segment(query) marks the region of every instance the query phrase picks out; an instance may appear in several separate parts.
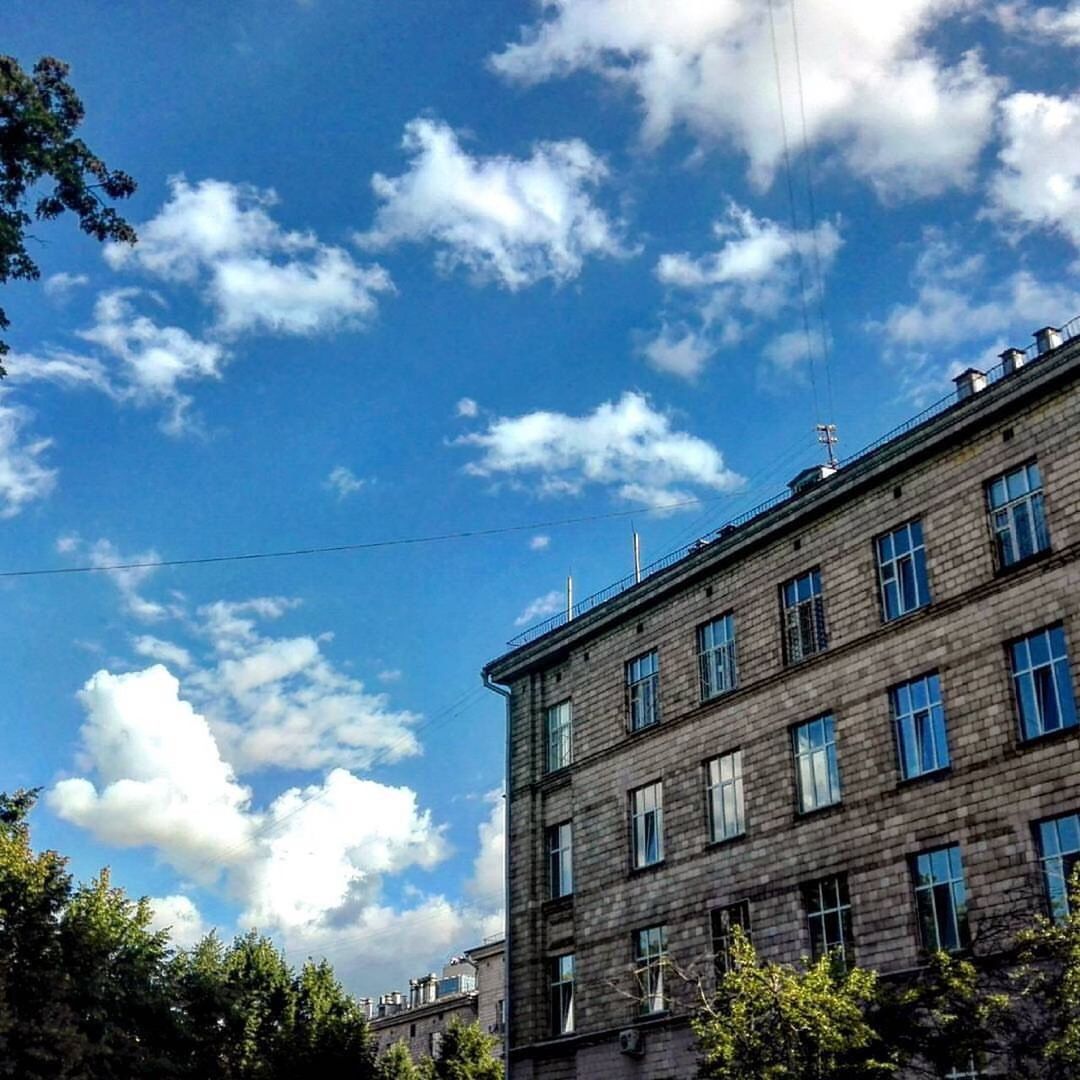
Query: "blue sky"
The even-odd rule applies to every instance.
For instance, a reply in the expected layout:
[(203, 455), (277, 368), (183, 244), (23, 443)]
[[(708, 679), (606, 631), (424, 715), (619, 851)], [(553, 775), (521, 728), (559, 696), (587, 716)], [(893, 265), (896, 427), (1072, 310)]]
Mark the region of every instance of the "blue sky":
[(101, 248), (63, 222), (35, 229), (43, 282), (5, 288), (12, 351), (0, 397), (0, 570), (60, 569), (505, 529), (484, 537), (291, 558), (87, 574), (2, 578), (3, 787), (42, 785), (36, 839), (69, 853), (81, 877), (108, 863), (130, 892), (149, 895), (179, 939), (259, 925), (296, 959), (325, 953), (356, 992), (388, 991), (500, 927), (501, 702), (480, 689), (478, 670), (521, 627), (554, 611), (569, 570), (582, 597), (630, 570), (632, 516), (649, 561), (767, 498), (820, 455), (812, 425), (836, 422), (843, 457), (949, 390), (951, 375), (1080, 312), (1080, 7), (940, 1), (775, 3), (619, 0), (370, 4), (329, 0), (127, 5), (18, 0), (8, 8), (3, 48), (28, 65), (45, 53), (66, 59), (87, 109), (86, 141), (140, 184), (123, 210), (141, 234), (135, 249)]

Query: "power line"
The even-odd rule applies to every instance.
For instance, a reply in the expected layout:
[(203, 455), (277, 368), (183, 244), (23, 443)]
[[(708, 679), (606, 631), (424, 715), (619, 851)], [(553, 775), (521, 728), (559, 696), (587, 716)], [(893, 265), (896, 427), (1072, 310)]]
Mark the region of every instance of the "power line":
[(714, 503), (731, 496), (724, 494), (715, 496), (681, 500), (659, 506), (645, 505), (625, 510), (506, 526), (333, 545), (277, 550), (103, 564), (90, 564), (67, 567), (33, 568), (0, 571), (0, 578), (37, 577), (176, 567), (323, 555), (404, 546), (412, 546), (466, 539), (472, 539), (628, 517), (637, 514), (663, 513), (682, 507)]

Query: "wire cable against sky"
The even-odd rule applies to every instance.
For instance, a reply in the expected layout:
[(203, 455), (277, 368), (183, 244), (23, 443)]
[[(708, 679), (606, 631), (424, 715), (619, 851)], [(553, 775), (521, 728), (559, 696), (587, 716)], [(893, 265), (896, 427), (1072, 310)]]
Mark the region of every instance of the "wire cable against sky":
[(65, 575), (144, 569), (151, 569), (344, 553), (401, 546), (420, 545), (479, 538), (608, 520), (666, 512), (683, 507), (714, 503), (731, 497), (733, 493), (725, 493), (715, 496), (692, 498), (656, 506), (637, 506), (624, 510), (505, 526), (341, 544), (278, 550), (100, 564), (86, 564), (68, 567), (33, 568), (0, 571), (0, 578), (10, 578)]

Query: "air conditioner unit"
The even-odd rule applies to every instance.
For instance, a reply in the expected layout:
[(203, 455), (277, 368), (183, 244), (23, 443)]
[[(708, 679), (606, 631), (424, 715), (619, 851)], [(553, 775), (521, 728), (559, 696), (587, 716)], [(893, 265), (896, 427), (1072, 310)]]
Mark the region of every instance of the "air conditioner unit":
[(619, 1042), (620, 1053), (625, 1055), (639, 1057), (645, 1054), (645, 1042), (644, 1035), (639, 1029), (631, 1028), (620, 1031)]

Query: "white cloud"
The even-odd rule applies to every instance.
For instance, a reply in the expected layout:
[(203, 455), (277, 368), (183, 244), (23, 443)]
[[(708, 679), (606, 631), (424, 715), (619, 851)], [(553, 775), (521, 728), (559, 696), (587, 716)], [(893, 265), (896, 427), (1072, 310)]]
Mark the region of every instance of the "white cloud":
[(104, 669), (91, 677), (78, 696), (88, 718), (80, 730), (84, 766), (96, 775), (96, 783), (83, 777), (60, 780), (48, 794), (49, 805), (59, 816), (92, 832), (100, 840), (121, 847), (152, 845), (178, 870), (204, 881), (216, 879), (219, 870), (250, 854), (252, 822), (249, 789), (239, 784), (231, 767), (223, 760), (206, 720), (181, 698), (178, 681), (160, 664), (144, 670), (115, 676)]
[(361, 681), (341, 672), (322, 652), (322, 639), (307, 635), (292, 637), (267, 637), (258, 630), (257, 620), (278, 618), (288, 609), (288, 602), (276, 597), (236, 603), (220, 601), (198, 609), (197, 631), (209, 641), (217, 660), (189, 674), (184, 684), (207, 715), (228, 760), (243, 772), (266, 768), (313, 769), (336, 766), (367, 768), (375, 761), (393, 762), (419, 753), (419, 744), (411, 729), (420, 717), (413, 713), (393, 708), (386, 694), (369, 692)]
[(558, 590), (553, 590), (529, 602), (514, 621), (514, 626), (523, 626), (530, 625), (565, 608), (566, 601), (564, 593)]
[(1064, 98), (1046, 94), (1018, 93), (1008, 97), (1001, 104), (1003, 144), (999, 153), (1001, 167), (990, 183), (991, 212), (1008, 224), (1023, 227), (1039, 227), (1059, 231), (1080, 249), (1080, 93)]
[(697, 378), (715, 351), (741, 343), (751, 328), (781, 317), (800, 302), (800, 289), (807, 304), (814, 302), (823, 284), (812, 271), (819, 269), (824, 280), (842, 244), (838, 228), (831, 222), (820, 222), (815, 231), (791, 229), (773, 221), (755, 216), (751, 211), (731, 202), (724, 217), (713, 224), (713, 232), (721, 244), (715, 251), (695, 256), (685, 252), (661, 254), (656, 267), (656, 276), (669, 290), (672, 303), (688, 305), (697, 326), (662, 324), (660, 330), (641, 350), (654, 368), (689, 379)]
[(543, 534), (538, 534), (530, 538), (529, 545), (530, 550), (537, 551), (546, 550), (550, 545), (550, 536)]
[(368, 483), (364, 478), (358, 478), (347, 466), (339, 465), (333, 468), (324, 482), (323, 486), (337, 495), (338, 499), (342, 500), (362, 489)]
[(1000, 4), (995, 11), (995, 18), (1007, 32), (1014, 35), (1023, 34), (1043, 41), (1047, 44), (1055, 44), (1080, 48), (1080, 2), (1075, 1), (1066, 8), (1036, 7), (1026, 3)]
[[(103, 538), (88, 546), (77, 536), (67, 536), (57, 540), (57, 547), (62, 553), (71, 554), (82, 553), (89, 564), (105, 573), (119, 591), (127, 613), (144, 622), (156, 622), (176, 613), (176, 608), (148, 599), (141, 594), (140, 587), (156, 573), (157, 567), (153, 565), (161, 560), (159, 555), (153, 548), (140, 553), (124, 554), (108, 539)], [(147, 637), (144, 641), (155, 640)]]
[(9, 391), (0, 389), (0, 519), (14, 517), (28, 504), (48, 496), (55, 487), (57, 472), (43, 463), (44, 455), (53, 443), (49, 438), (27, 438), (24, 431), (30, 415), (26, 409), (5, 403)]
[(183, 671), (192, 667), (193, 661), (190, 652), (181, 646), (155, 637), (151, 635), (142, 635), (133, 640), (133, 648), (137, 654)]
[(152, 930), (169, 930), (170, 942), (174, 948), (191, 948), (204, 938), (211, 928), (206, 924), (193, 901), (185, 895), (175, 894), (161, 897), (151, 897), (150, 902), (153, 914), (150, 926)]
[(144, 294), (139, 289), (123, 288), (100, 293), (94, 306), (94, 322), (90, 327), (78, 332), (78, 336), (100, 350), (96, 355), (80, 355), (67, 350), (48, 350), (42, 355), (12, 354), (10, 368), (22, 378), (41, 379), (72, 388), (86, 386), (104, 392), (115, 400), (143, 405), (163, 403), (170, 409), (164, 427), (169, 433), (178, 434), (189, 425), (187, 414), (192, 399), (180, 389), (182, 384), (205, 379), (219, 379), (229, 353), (218, 343), (197, 339), (177, 326), (162, 326), (146, 315), (137, 313), (133, 301)]
[(971, 365), (984, 371), (997, 362), (997, 354), (1007, 346), (1024, 346), (1038, 327), (1059, 324), (1064, 316), (1080, 310), (1080, 291), (1058, 282), (1042, 281), (1023, 268), (1000, 278), (989, 278), (981, 255), (967, 255), (938, 233), (928, 231), (911, 277), (917, 294), (912, 304), (895, 304), (883, 321), (868, 323), (868, 330), (883, 341), (886, 359), (899, 368), (901, 384), (906, 395), (920, 405), (952, 391), (951, 375)]
[(648, 145), (660, 144), (680, 124), (705, 144), (732, 144), (748, 157), (751, 176), (760, 186), (769, 184), (783, 154), (770, 20), (774, 16), (787, 130), (802, 133), (795, 121), (804, 105), (808, 141), (826, 146), (853, 172), (868, 179), (883, 195), (935, 193), (971, 178), (979, 152), (990, 136), (994, 101), (1001, 82), (987, 75), (977, 55), (969, 52), (951, 67), (923, 43), (927, 33), (949, 17), (972, 8), (971, 0), (911, 0), (902, 4), (868, 4), (861, 0), (808, 0), (798, 6), (799, 57), (805, 98), (800, 102), (795, 64), (795, 41), (789, 8), (739, 0), (667, 0), (541, 0), (544, 16), (490, 62), (505, 77), (528, 85), (586, 70), (637, 95), (643, 114), (643, 137)]
[(474, 860), (472, 877), (467, 885), (468, 892), (484, 907), (494, 910), (504, 909), (505, 898), (505, 803), (502, 788), (488, 792), (484, 798), (491, 808), (488, 818), (481, 823), (478, 829), (478, 852)]
[(480, 477), (509, 478), (532, 477), (537, 494), (552, 496), (576, 495), (592, 484), (612, 488), (618, 497), (661, 507), (690, 497), (679, 485), (686, 484), (721, 491), (734, 491), (741, 485), (743, 479), (725, 466), (721, 452), (707, 441), (672, 428), (670, 416), (654, 409), (645, 395), (628, 391), (616, 402), (606, 402), (582, 417), (541, 410), (516, 417), (493, 419), (486, 430), (458, 437), (456, 445), (479, 447), (482, 455), (465, 467), (467, 472)]
[(138, 226), (139, 240), (135, 246), (108, 244), (104, 252), (114, 269), (132, 265), (163, 280), (201, 286), (217, 313), (217, 332), (227, 335), (259, 330), (281, 334), (306, 335), (359, 327), (377, 313), (377, 295), (394, 289), (389, 275), (378, 265), (358, 266), (344, 249), (323, 243), (312, 233), (287, 230), (275, 222), (268, 211), (278, 202), (274, 191), (209, 179), (191, 185), (183, 176), (170, 179), (170, 199), (153, 219)]
[(538, 143), (527, 160), (505, 156), (473, 157), (463, 150), (456, 134), (446, 123), (416, 118), (406, 125), (403, 146), (412, 158), (408, 171), (395, 179), (376, 173), (371, 184), (380, 202), (371, 230), (356, 236), (357, 243), (369, 248), (385, 248), (403, 241), (432, 241), (438, 245), (437, 265), (446, 272), (461, 267), (479, 282), (494, 281), (512, 291), (549, 278), (560, 284), (579, 276), (587, 256), (625, 256), (618, 234), (619, 229), (593, 201), (588, 191), (604, 180), (608, 172), (602, 161), (580, 140)]
[(47, 296), (60, 301), (64, 300), (70, 292), (89, 283), (89, 277), (84, 274), (74, 274), (67, 272), (58, 272), (47, 277), (43, 284), (43, 288)]
[(400, 669), (394, 668), (384, 668), (377, 673), (377, 679), (384, 684), (400, 682), (403, 677), (403, 673)]
[(464, 418), (473, 418), (477, 416), (479, 411), (478, 403), (474, 400), (468, 397), (463, 397), (457, 402), (456, 409), (456, 416)]

